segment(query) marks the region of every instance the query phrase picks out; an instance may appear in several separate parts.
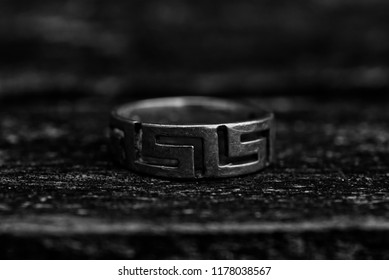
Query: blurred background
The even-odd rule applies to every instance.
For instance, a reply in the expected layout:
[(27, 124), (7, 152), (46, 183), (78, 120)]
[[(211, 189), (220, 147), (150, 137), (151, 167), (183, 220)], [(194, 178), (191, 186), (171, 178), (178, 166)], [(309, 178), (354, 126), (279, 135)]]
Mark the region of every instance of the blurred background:
[(389, 2), (384, 0), (334, 0), (258, 1), (248, 0), (236, 1), (224, 0), (204, 1), (172, 0), (124, 1), (120, 0), (20, 1), (2, 0), (0, 6), (0, 97), (9, 96), (21, 93), (63, 95), (67, 96), (83, 94), (102, 95), (183, 95), (190, 94), (233, 95), (238, 92), (250, 95), (320, 95), (377, 97), (384, 95), (389, 87)]

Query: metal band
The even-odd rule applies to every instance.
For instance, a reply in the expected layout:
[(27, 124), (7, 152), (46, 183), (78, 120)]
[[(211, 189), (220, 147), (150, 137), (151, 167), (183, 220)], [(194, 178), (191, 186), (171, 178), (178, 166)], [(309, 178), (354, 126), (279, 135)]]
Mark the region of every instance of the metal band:
[(120, 106), (112, 112), (110, 123), (110, 134), (111, 144), (115, 159), (121, 164), (131, 170), (152, 175), (173, 178), (182, 178), (229, 177), (256, 172), (267, 166), (274, 160), (274, 119), (273, 114), (262, 111), (253, 106), (236, 102), (221, 99), (201, 97), (177, 97), (145, 100)]

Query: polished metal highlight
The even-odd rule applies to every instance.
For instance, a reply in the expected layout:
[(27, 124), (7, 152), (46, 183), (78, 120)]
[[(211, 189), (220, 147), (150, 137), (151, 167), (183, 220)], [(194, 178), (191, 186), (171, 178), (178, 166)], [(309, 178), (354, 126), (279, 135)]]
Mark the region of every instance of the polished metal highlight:
[(151, 175), (173, 178), (207, 178), (230, 177), (256, 172), (267, 166), (274, 160), (274, 137), (275, 131), (273, 114), (263, 111), (252, 105), (234, 101), (207, 97), (174, 97), (139, 101), (121, 106), (112, 111), (110, 122), (110, 137), (114, 158), (122, 165), (131, 170)]

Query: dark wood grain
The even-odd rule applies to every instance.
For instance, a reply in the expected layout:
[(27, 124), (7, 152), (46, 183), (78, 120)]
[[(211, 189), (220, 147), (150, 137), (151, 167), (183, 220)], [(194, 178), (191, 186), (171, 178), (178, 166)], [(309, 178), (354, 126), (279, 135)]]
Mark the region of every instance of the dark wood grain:
[(325, 89), (327, 94), (334, 95), (342, 90), (354, 95), (357, 88), (369, 89), (376, 95), (389, 88), (389, 20), (387, 14), (389, 4), (386, 0), (330, 1), (322, 0), (290, 1), (285, 0), (269, 1), (241, 1), (221, 0), (207, 1), (169, 0), (125, 1), (121, 0), (103, 1), (72, 0), (68, 1), (8, 1), (1, 2), (0, 15), (0, 73), (1, 77), (0, 96), (18, 93), (47, 91), (71, 93), (75, 89), (101, 95), (129, 92), (136, 94), (143, 93), (146, 89), (160, 95), (173, 92), (179, 93), (224, 94), (228, 91), (240, 90), (256, 95), (272, 91), (313, 95), (315, 91)]
[(108, 111), (115, 105), (124, 101), (104, 97), (54, 98), (46, 97), (26, 99), (7, 98), (0, 101), (0, 258), (30, 259), (65, 258), (97, 259), (102, 258), (201, 258), (240, 259), (246, 258), (379, 259), (389, 258), (388, 186), (389, 182), (389, 108), (386, 102), (369, 102), (365, 100), (322, 100), (303, 98), (265, 98), (252, 100), (260, 105), (276, 112), (277, 124), (277, 164), (257, 174), (224, 180), (180, 181), (163, 180), (135, 174), (116, 166), (111, 162), (105, 139)]

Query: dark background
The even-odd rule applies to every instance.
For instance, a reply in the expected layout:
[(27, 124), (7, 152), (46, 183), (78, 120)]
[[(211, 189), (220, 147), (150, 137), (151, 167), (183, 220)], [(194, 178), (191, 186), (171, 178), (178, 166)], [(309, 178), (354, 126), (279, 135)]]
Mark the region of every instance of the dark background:
[(0, 54), (1, 96), (17, 92), (68, 91), (68, 95), (75, 91), (87, 92), (91, 94), (110, 95), (119, 93), (136, 94), (152, 91), (152, 95), (173, 94), (232, 94), (236, 91), (257, 95), (280, 92), (284, 95), (316, 95), (318, 90), (324, 95), (340, 95), (339, 91), (347, 91), (351, 96), (364, 89), (367, 95), (388, 89), (389, 21), (387, 14), (389, 3), (384, 0), (366, 1), (331, 0), (267, 1), (188, 1), (184, 0), (140, 1), (46, 1), (2, 1), (0, 5)]
[[(75, 258), (123, 258), (316, 259), (385, 259), (389, 257), (389, 105), (388, 101), (389, 75), (389, 2), (383, 0), (227, 1), (174, 1), (170, 0), (150, 1), (8, 1), (0, 3), (0, 258), (28, 259)], [(153, 178), (132, 173), (113, 164), (106, 145), (105, 133), (109, 111), (114, 106), (134, 99), (171, 95), (211, 95), (250, 99), (260, 106), (275, 112), (277, 121), (277, 163), (262, 172), (238, 178), (186, 182)]]

